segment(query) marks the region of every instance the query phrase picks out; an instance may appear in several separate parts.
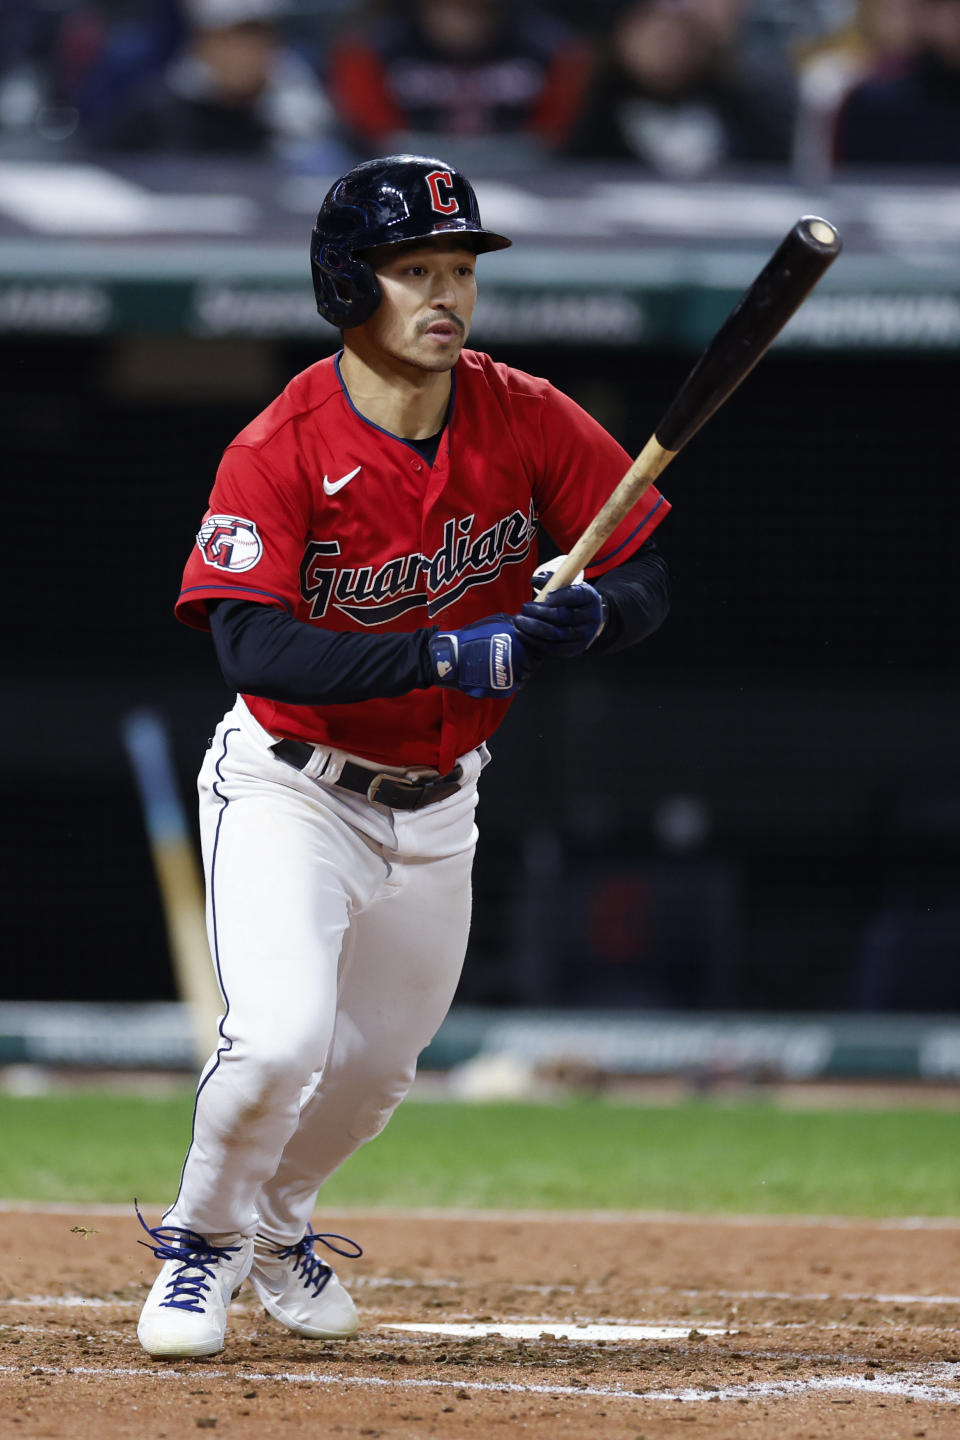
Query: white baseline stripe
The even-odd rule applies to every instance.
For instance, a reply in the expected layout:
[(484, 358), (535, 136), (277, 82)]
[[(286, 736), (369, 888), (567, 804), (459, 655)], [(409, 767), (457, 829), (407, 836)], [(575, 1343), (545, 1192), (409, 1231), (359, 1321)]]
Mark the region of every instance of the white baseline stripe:
[(844, 1292), (805, 1292), (756, 1290), (744, 1291), (719, 1289), (707, 1290), (687, 1288), (677, 1290), (667, 1285), (646, 1288), (645, 1293), (683, 1296), (689, 1298), (714, 1297), (724, 1299), (734, 1299), (781, 1300), (803, 1302), (820, 1301), (859, 1301), (889, 1304), (894, 1303), (920, 1305), (960, 1305), (960, 1295), (921, 1295), (890, 1293)]
[[(264, 1372), (177, 1367), (158, 1370), (129, 1367), (76, 1367), (30, 1366), (30, 1375), (42, 1374), (62, 1378), (74, 1376), (118, 1379), (151, 1378), (159, 1380), (232, 1378), (248, 1383), (278, 1382), (386, 1390), (448, 1389), (487, 1393), (535, 1394), (642, 1401), (694, 1402), (792, 1396), (818, 1391), (845, 1390), (903, 1396), (935, 1403), (960, 1406), (960, 1391), (925, 1382), (921, 1372), (876, 1377), (868, 1382), (861, 1377), (813, 1378), (807, 1381), (756, 1382), (714, 1390), (691, 1387), (676, 1390), (640, 1391), (618, 1387), (574, 1386), (409, 1378), (389, 1379), (379, 1377), (282, 1372)], [(0, 1366), (0, 1374), (25, 1375), (24, 1371), (12, 1366)]]
[[(841, 1292), (836, 1293), (820, 1292), (701, 1290), (686, 1288), (677, 1290), (664, 1286), (651, 1287), (637, 1287), (637, 1293), (681, 1296), (685, 1298), (780, 1300), (801, 1303), (838, 1301), (921, 1306), (960, 1306), (960, 1295), (919, 1295), (891, 1293)], [(34, 1295), (34, 1296), (0, 1299), (0, 1309), (6, 1306), (48, 1308), (60, 1307), (93, 1308), (119, 1308), (139, 1306), (141, 1301), (72, 1295)], [(369, 1288), (463, 1288), (463, 1281), (454, 1279), (426, 1279), (422, 1281), (378, 1276), (360, 1276), (351, 1278), (350, 1289)], [(576, 1286), (522, 1285), (510, 1289), (540, 1294), (575, 1293)], [(588, 1286), (580, 1294), (602, 1294), (602, 1286)]]
[[(685, 1339), (695, 1327), (700, 1335), (729, 1335), (739, 1333), (717, 1324), (669, 1321), (638, 1324), (631, 1320), (609, 1317), (593, 1322), (576, 1322), (555, 1317), (541, 1316), (513, 1322), (438, 1322), (382, 1323), (356, 1336), (357, 1340), (378, 1338), (372, 1331), (397, 1331), (419, 1336), (438, 1334), (454, 1337), (499, 1336), (506, 1338), (540, 1338), (544, 1333), (559, 1339), (591, 1340), (601, 1339), (622, 1340), (667, 1338)], [(67, 1296), (37, 1296), (0, 1301), (0, 1312), (5, 1307), (42, 1309), (49, 1308), (100, 1308), (139, 1309), (142, 1301), (92, 1299)], [(251, 1306), (259, 1306), (254, 1297), (245, 1296), (232, 1304), (232, 1313), (243, 1313)], [(42, 1333), (50, 1333), (48, 1327), (29, 1327), (18, 1323), (15, 1328), (21, 1332), (29, 1328)], [(811, 1327), (805, 1325), (786, 1326), (780, 1321), (771, 1321), (770, 1325), (779, 1329)]]
[[(936, 1305), (960, 1305), (960, 1295), (941, 1294), (923, 1295), (904, 1293), (834, 1292), (809, 1292), (683, 1288), (661, 1285), (637, 1287), (637, 1293), (658, 1294), (688, 1298), (742, 1299), (795, 1301), (799, 1303), (839, 1301), (855, 1301), (885, 1304)], [(350, 1279), (350, 1288), (445, 1288), (462, 1290), (465, 1283), (461, 1278), (435, 1278), (414, 1279), (407, 1277), (373, 1276), (357, 1276)], [(606, 1293), (601, 1285), (543, 1284), (524, 1283), (510, 1286), (512, 1291), (548, 1295), (562, 1293), (588, 1295)]]
[(79, 1296), (32, 1296), (30, 1297), (18, 1297), (0, 1300), (0, 1309), (9, 1307), (34, 1308), (125, 1308), (139, 1307), (142, 1303), (138, 1301), (120, 1300), (113, 1301), (101, 1298), (91, 1298)]

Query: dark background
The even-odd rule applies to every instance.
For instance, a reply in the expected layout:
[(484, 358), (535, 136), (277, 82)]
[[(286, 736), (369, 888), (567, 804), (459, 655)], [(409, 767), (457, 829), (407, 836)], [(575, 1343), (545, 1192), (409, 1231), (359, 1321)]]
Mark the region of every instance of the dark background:
[[(675, 584), (673, 612), (662, 632), (631, 653), (543, 671), (511, 709), (482, 784), (475, 920), (461, 1001), (647, 1004), (748, 1009), (960, 1009), (960, 691), (957, 684), (957, 380), (953, 358), (782, 355), (775, 349), (663, 477), (674, 510), (659, 532)], [(0, 347), (6, 511), (5, 581), (7, 694), (0, 759), (8, 800), (0, 866), (4, 891), (7, 998), (139, 999), (173, 996), (163, 921), (135, 790), (118, 731), (127, 710), (148, 703), (168, 718), (187, 805), (206, 739), (230, 701), (206, 639), (179, 626), (171, 614), (179, 579), (223, 447), (293, 374), (323, 353), (322, 349), (276, 342), (5, 341)], [(694, 359), (688, 354), (497, 346), (497, 358), (548, 377), (591, 409), (635, 454)], [(684, 839), (669, 816), (691, 821)]]

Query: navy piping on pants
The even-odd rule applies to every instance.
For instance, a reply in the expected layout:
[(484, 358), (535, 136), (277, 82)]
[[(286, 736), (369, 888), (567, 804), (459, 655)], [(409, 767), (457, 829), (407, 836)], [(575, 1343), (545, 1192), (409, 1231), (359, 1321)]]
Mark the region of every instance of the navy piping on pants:
[[(223, 1026), (229, 1014), (229, 1000), (224, 985), (220, 964), (216, 912), (215, 874), (220, 832), (223, 818), (230, 802), (217, 787), (216, 781), (212, 789), (222, 803), (217, 822), (210, 872), (210, 895), (212, 920), (213, 958), (219, 985), (225, 1001), (225, 1012), (218, 1027), (221, 1038), (225, 1043), (217, 1049), (215, 1061), (201, 1081), (196, 1093), (191, 1126), (191, 1138), (181, 1170), (177, 1197), (165, 1213), (164, 1218), (174, 1209), (179, 1199), (188, 1158), (193, 1147), (196, 1123), (197, 1106), (199, 1095), (218, 1067), (222, 1056), (232, 1048), (232, 1041), (224, 1035)], [(229, 737), (240, 732), (239, 727), (235, 727), (224, 734), (222, 753), (215, 766), (219, 781), (224, 780), (219, 766), (226, 760)]]

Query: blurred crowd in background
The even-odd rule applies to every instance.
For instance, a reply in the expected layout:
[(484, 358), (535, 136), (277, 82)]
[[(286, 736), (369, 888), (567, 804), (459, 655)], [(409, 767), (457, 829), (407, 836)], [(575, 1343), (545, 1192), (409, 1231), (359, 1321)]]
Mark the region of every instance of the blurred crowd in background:
[(689, 181), (757, 167), (809, 181), (871, 166), (946, 167), (960, 164), (960, 0), (590, 0), (252, 0), (4, 0), (0, 10), (0, 153), (56, 158), (103, 153), (206, 154), (279, 158), (291, 164), (329, 171), (370, 155), (399, 150), (441, 151), (456, 163), (515, 171), (535, 161), (620, 163), (646, 176)]

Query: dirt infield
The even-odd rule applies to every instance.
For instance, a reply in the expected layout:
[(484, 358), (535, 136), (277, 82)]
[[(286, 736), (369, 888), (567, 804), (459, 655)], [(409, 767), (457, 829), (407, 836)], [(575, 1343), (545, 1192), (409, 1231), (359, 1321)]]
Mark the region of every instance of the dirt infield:
[[(820, 1222), (662, 1217), (322, 1213), (314, 1225), (355, 1236), (366, 1249), (362, 1259), (339, 1266), (361, 1309), (365, 1328), (355, 1341), (338, 1344), (300, 1340), (271, 1320), (245, 1288), (232, 1308), (226, 1349), (207, 1361), (155, 1362), (140, 1351), (135, 1333), (138, 1308), (157, 1268), (132, 1213), (5, 1210), (0, 1215), (0, 1435), (78, 1440), (174, 1440), (204, 1428), (241, 1440), (299, 1436), (382, 1437), (386, 1440), (512, 1436), (546, 1440), (669, 1440), (676, 1436), (803, 1440), (918, 1437), (939, 1440), (960, 1436), (960, 1224)], [(467, 1323), (484, 1333), (467, 1335), (401, 1328)], [(625, 1327), (665, 1327), (662, 1336), (637, 1339)], [(594, 1339), (589, 1324), (610, 1326)]]

